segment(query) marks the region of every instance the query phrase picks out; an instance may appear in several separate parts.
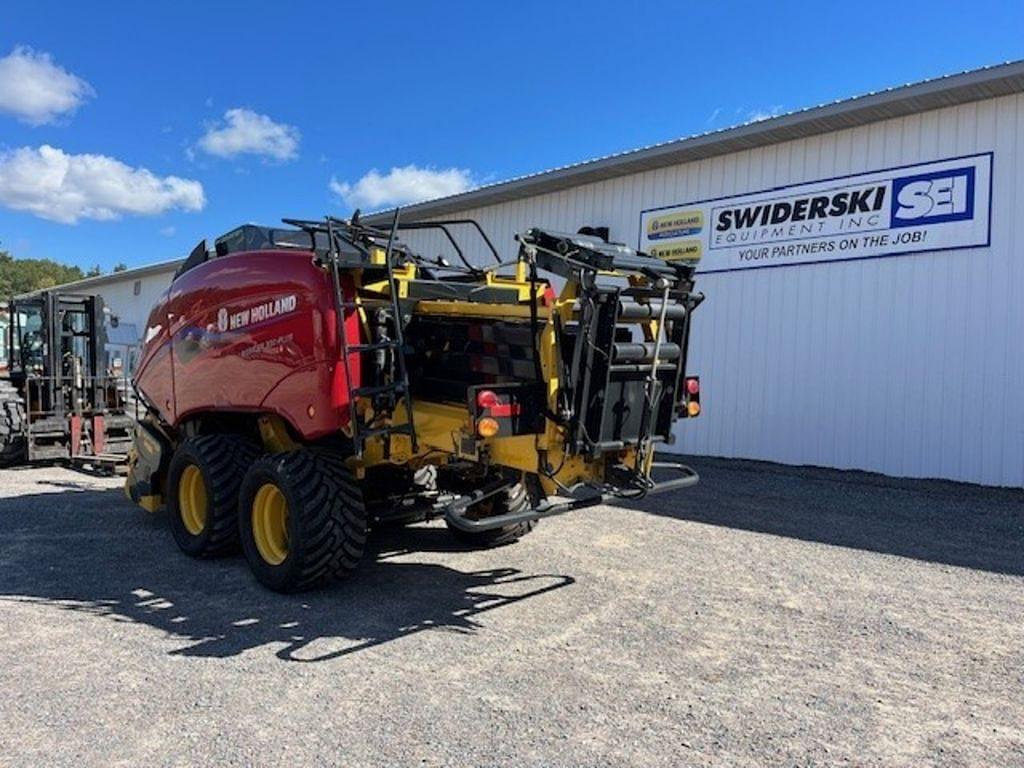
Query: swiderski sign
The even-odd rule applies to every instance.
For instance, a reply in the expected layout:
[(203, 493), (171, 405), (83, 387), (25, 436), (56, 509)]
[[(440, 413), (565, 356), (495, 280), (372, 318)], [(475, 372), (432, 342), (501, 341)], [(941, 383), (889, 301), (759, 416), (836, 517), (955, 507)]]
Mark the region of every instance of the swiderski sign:
[(887, 256), (926, 251), (985, 246), (990, 244), (992, 153), (986, 153), (775, 188), (770, 190), (642, 211), (640, 226), (640, 249), (662, 258), (697, 261), (701, 272), (719, 272), (739, 269)]

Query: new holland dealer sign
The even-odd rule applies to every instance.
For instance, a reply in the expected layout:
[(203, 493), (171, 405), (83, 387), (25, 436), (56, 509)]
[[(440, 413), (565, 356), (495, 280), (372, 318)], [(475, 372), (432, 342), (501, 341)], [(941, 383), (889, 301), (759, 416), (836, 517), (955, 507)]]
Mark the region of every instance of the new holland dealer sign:
[(683, 259), (696, 261), (703, 273), (750, 268), (862, 258), (990, 245), (990, 212), (992, 153), (970, 156), (804, 183), (759, 192), (644, 211), (641, 215), (640, 249), (669, 260)]

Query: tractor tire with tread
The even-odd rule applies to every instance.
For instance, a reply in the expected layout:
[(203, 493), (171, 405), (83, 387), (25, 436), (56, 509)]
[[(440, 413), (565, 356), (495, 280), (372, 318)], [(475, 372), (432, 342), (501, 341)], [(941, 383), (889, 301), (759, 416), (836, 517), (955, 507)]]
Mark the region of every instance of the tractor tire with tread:
[(358, 482), (340, 459), (326, 452), (303, 448), (285, 453), (263, 456), (250, 467), (243, 481), (238, 507), (238, 519), (243, 551), (256, 579), (269, 589), (280, 592), (294, 592), (314, 588), (354, 570), (362, 556), (367, 536), (367, 516)]
[(180, 549), (190, 556), (203, 558), (223, 555), (235, 550), (238, 542), (237, 508), (242, 476), (259, 454), (259, 446), (250, 439), (238, 435), (210, 434), (188, 438), (178, 448), (171, 460), (168, 472), (167, 503), (172, 533)]
[(6, 467), (15, 465), (25, 460), (27, 445), (24, 432), (26, 419), (24, 400), (18, 390), (9, 381), (0, 381), (0, 467)]
[[(492, 548), (514, 543), (534, 529), (539, 521), (534, 520), (513, 524), (490, 530), (470, 532), (459, 529), (446, 520), (446, 525), (455, 539), (464, 544), (476, 548)], [(469, 507), (466, 515), (471, 519), (483, 519), (488, 517), (524, 511), (532, 506), (530, 495), (524, 483), (517, 483), (506, 491)]]
[(359, 483), (365, 504), (369, 524), (373, 531), (399, 528), (423, 521), (428, 518), (432, 501), (437, 492), (437, 472), (435, 466), (427, 465), (414, 471), (404, 466), (381, 465), (368, 469)]

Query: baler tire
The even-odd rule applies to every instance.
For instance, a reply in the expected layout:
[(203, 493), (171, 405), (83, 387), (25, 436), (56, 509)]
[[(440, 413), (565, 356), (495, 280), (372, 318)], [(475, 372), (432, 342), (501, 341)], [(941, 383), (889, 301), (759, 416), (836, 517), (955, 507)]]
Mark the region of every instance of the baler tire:
[(0, 467), (10, 467), (23, 462), (26, 457), (27, 444), (24, 432), (26, 419), (24, 401), (19, 391), (6, 381), (1, 381), (0, 386)]
[(277, 592), (296, 592), (318, 587), (355, 569), (362, 556), (367, 536), (367, 516), (358, 482), (340, 458), (325, 452), (302, 448), (297, 450), (262, 457), (251, 466), (243, 481), (238, 508), (238, 518), (243, 552), (257, 580), (266, 587)]
[[(430, 464), (413, 472), (407, 468), (391, 465), (380, 465), (369, 469), (359, 483), (367, 513), (368, 523), (372, 531), (391, 530), (421, 522), (428, 518), (429, 504), (415, 502), (425, 499), (429, 502), (431, 494), (437, 490), (436, 468)], [(410, 498), (413, 504), (403, 503)]]
[[(167, 505), (173, 537), (181, 550), (192, 557), (207, 558), (227, 554), (237, 550), (238, 542), (237, 509), (241, 480), (247, 468), (259, 454), (259, 446), (254, 441), (238, 435), (222, 434), (194, 436), (185, 440), (174, 453), (168, 469)], [(190, 517), (195, 529), (196, 518), (189, 516), (198, 512), (182, 506), (182, 478), (187, 478), (191, 485), (200, 484), (206, 508), (200, 512), (202, 523), (198, 530), (190, 530), (184, 517)], [(191, 468), (199, 471), (198, 482)]]
[[(538, 521), (534, 520), (509, 525), (490, 530), (470, 532), (458, 528), (446, 521), (449, 531), (458, 542), (474, 548), (493, 548), (513, 543), (529, 533), (536, 527)], [(469, 508), (468, 514), (478, 519), (499, 515), (524, 511), (532, 507), (529, 492), (523, 483), (517, 483), (506, 491), (493, 497)], [(474, 506), (481, 507), (488, 506), (474, 511)]]

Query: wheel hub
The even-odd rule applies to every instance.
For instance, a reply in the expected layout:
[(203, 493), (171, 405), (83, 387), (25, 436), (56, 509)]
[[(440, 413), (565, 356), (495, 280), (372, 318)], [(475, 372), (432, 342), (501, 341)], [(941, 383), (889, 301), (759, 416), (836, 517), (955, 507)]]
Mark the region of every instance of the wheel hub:
[(194, 536), (200, 535), (206, 527), (208, 508), (208, 495), (205, 482), (201, 472), (196, 465), (191, 464), (183, 470), (179, 483), (178, 492), (179, 512), (182, 522), (189, 533)]
[(278, 487), (272, 483), (266, 483), (260, 487), (254, 497), (251, 511), (253, 536), (259, 554), (269, 565), (280, 565), (289, 555), (289, 545), (287, 525), (288, 511), (286, 499)]

